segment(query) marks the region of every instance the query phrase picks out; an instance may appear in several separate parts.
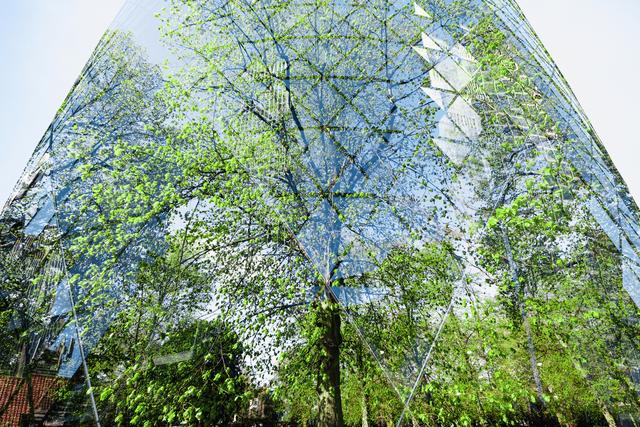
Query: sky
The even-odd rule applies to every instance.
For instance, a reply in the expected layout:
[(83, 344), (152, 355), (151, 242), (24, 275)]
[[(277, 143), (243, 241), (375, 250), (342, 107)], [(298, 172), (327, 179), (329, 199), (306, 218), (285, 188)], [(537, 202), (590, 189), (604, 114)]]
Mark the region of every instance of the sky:
[[(0, 0), (2, 11), (0, 15), (0, 207), (9, 196), (35, 146), (45, 131), (102, 34), (122, 6), (123, 0)], [(519, 0), (522, 9), (540, 38), (568, 81), (636, 200), (640, 203), (640, 143), (639, 139), (640, 109), (637, 102), (640, 98), (640, 44), (640, 0)]]
[(103, 32), (109, 25), (122, 5), (123, 0), (0, 0), (1, 11), (0, 18), (0, 209), (11, 192), (37, 143), (44, 133), (98, 42)]

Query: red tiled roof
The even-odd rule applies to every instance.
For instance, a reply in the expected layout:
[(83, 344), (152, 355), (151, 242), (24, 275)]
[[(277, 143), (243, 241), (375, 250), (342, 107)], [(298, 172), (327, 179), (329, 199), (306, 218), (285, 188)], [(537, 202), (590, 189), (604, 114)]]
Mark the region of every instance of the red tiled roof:
[[(21, 416), (29, 413), (29, 406), (27, 398), (27, 383), (25, 379), (21, 378), (6, 376), (0, 376), (0, 426), (7, 427), (19, 427)], [(34, 406), (34, 412), (46, 413), (50, 408), (53, 402), (53, 392), (62, 384), (62, 380), (57, 377), (48, 376), (37, 374), (33, 374), (31, 378)]]

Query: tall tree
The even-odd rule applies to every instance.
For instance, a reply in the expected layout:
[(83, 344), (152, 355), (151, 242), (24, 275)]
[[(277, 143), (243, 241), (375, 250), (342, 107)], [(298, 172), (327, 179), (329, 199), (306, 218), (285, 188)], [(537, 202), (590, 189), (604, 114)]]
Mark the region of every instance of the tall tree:
[[(343, 308), (334, 288), (340, 288), (349, 277), (358, 277), (381, 262), (392, 248), (431, 239), (435, 228), (424, 218), (434, 218), (434, 208), (443, 190), (432, 182), (444, 178), (432, 173), (440, 165), (428, 141), (429, 129), (418, 117), (433, 110), (421, 101), (420, 80), (426, 73), (406, 41), (419, 38), (415, 28), (397, 21), (400, 10), (411, 10), (412, 4), (381, 1), (374, 4), (258, 4), (241, 1), (223, 3), (175, 2), (165, 22), (166, 41), (188, 65), (169, 78), (166, 89), (157, 96), (172, 114), (164, 123), (146, 127), (155, 134), (147, 145), (116, 144), (114, 170), (105, 172), (105, 182), (138, 183), (127, 191), (97, 182), (92, 191), (96, 216), (116, 225), (97, 239), (88, 233), (78, 245), (94, 242), (116, 257), (134, 236), (130, 230), (155, 218), (174, 224), (178, 216), (190, 211), (194, 222), (175, 232), (197, 248), (184, 262), (205, 264), (219, 291), (237, 308), (232, 316), (244, 330), (244, 339), (255, 340), (256, 326), (247, 323), (257, 315), (258, 327), (272, 326), (286, 343), (295, 307), (305, 306), (308, 293), (316, 288), (312, 309), (321, 338), (317, 340), (319, 421), (323, 425), (343, 425), (340, 385)], [(118, 200), (129, 206), (152, 206), (144, 214), (123, 216)], [(417, 186), (423, 190), (417, 199), (407, 195)]]

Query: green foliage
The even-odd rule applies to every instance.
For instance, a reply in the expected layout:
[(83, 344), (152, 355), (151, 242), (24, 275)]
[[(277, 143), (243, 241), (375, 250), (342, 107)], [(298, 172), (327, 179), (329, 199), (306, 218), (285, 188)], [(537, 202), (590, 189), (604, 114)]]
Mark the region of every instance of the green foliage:
[[(407, 424), (437, 426), (564, 424), (604, 425), (610, 416), (636, 407), (639, 399), (629, 377), (638, 343), (637, 309), (622, 287), (620, 258), (609, 240), (583, 212), (584, 184), (559, 150), (545, 145), (550, 140), (566, 143), (544, 107), (534, 78), (525, 74), (514, 46), (490, 16), (482, 16), (464, 38), (480, 69), (462, 95), (471, 98), (482, 120), (483, 131), (469, 159), (438, 176), (432, 169), (440, 165), (430, 141), (434, 107), (418, 104), (407, 111), (394, 91), (413, 81), (417, 93), (426, 71), (418, 68), (415, 76), (399, 76), (388, 58), (389, 39), (370, 32), (365, 45), (349, 48), (346, 70), (333, 70), (335, 51), (319, 61), (314, 48), (298, 49), (309, 37), (295, 37), (271, 24), (271, 16), (295, 20), (297, 31), (312, 32), (324, 47), (336, 37), (324, 29), (334, 17), (334, 4), (319, 2), (307, 19), (287, 2), (256, 8), (246, 2), (230, 1), (221, 15), (196, 2), (175, 0), (163, 19), (163, 40), (187, 61), (160, 83), (159, 70), (148, 64), (128, 36), (113, 33), (110, 63), (119, 79), (114, 87), (88, 87), (100, 102), (95, 109), (115, 108), (113, 125), (78, 116), (73, 119), (73, 157), (87, 160), (77, 169), (82, 179), (73, 203), (81, 220), (71, 237), (70, 261), (89, 264), (85, 274), (74, 277), (84, 310), (118, 312), (114, 322), (88, 360), (105, 423), (124, 425), (226, 424), (245, 407), (255, 383), (274, 378), (272, 397), (283, 419), (304, 424), (318, 422), (324, 410), (322, 397), (339, 388), (345, 423), (353, 426), (368, 421), (391, 424), (398, 419), (427, 354), (431, 354), (407, 412)], [(332, 287), (382, 291), (381, 299), (344, 307), (331, 294)], [(471, 181), (465, 193), (482, 201), (475, 225), (452, 200), (457, 188), (450, 183)], [(387, 25), (355, 2), (348, 26), (387, 33)], [(319, 258), (300, 236), (306, 225), (320, 223), (310, 233), (330, 249)], [(404, 43), (420, 38), (418, 28), (402, 24), (392, 34)], [(375, 253), (377, 243), (399, 224), (411, 230)], [(406, 179), (426, 193), (404, 198), (403, 190), (384, 192)], [(27, 281), (7, 269), (2, 281), (14, 292)], [(345, 275), (341, 268), (360, 257), (372, 268)], [(190, 359), (172, 364), (158, 364), (164, 355), (190, 353)], [(402, 174), (419, 166), (426, 169), (415, 183)], [(339, 380), (330, 377), (331, 356), (339, 358)], [(321, 202), (326, 203), (329, 222), (313, 216)], [(375, 174), (381, 158), (402, 160)], [(465, 13), (466, 1), (454, 1), (450, 7), (456, 13)], [(442, 233), (431, 233), (436, 220), (446, 223)], [(389, 13), (389, 3), (380, 3), (377, 12)], [(352, 85), (370, 94), (359, 99)], [(376, 227), (362, 231), (372, 217)]]
[[(121, 425), (172, 425), (184, 423), (191, 425), (208, 425), (229, 423), (242, 407), (248, 395), (246, 381), (239, 373), (241, 349), (236, 336), (223, 323), (201, 321), (187, 326), (179, 326), (165, 336), (158, 350), (140, 356), (129, 364), (118, 368), (117, 378), (96, 388), (103, 415), (110, 414), (111, 423)], [(186, 352), (190, 353), (188, 360), (165, 364), (159, 355), (178, 357)]]

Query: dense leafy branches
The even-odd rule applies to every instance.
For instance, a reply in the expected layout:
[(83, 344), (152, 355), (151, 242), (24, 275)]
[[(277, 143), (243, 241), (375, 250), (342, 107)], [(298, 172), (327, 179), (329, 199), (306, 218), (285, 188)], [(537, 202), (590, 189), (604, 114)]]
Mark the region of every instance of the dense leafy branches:
[[(414, 16), (409, 2), (202, 2), (174, 0), (162, 16), (162, 34), (177, 63), (163, 75), (124, 34), (112, 33), (105, 76), (90, 67), (84, 87), (96, 105), (71, 97), (64, 109), (75, 107), (67, 137), (74, 142), (59, 149), (80, 165), (69, 170), (75, 191), (63, 215), (74, 288), (85, 316), (99, 313), (112, 324), (88, 359), (104, 419), (118, 424), (228, 424), (243, 409), (253, 389), (265, 386), (284, 420), (330, 426), (396, 422), (402, 413), (412, 425), (454, 425), (611, 424), (614, 416), (637, 405), (637, 395), (629, 376), (637, 346), (637, 310), (623, 289), (621, 263), (613, 245), (583, 210), (589, 190), (561, 144), (570, 143), (547, 109), (539, 107), (543, 94), (535, 77), (526, 73), (520, 51), (490, 14), (478, 13), (467, 29), (443, 22), (462, 44), (443, 55), (473, 57), (466, 86), (455, 92), (461, 111), (438, 111), (424, 96), (424, 86), (448, 83), (410, 47), (414, 42), (430, 43)], [(463, 160), (447, 155), (434, 136), (445, 137), (443, 115), (482, 123)], [(472, 9), (468, 1), (434, 2), (434, 11), (443, 10), (461, 19)], [(22, 279), (7, 270), (8, 299)]]

